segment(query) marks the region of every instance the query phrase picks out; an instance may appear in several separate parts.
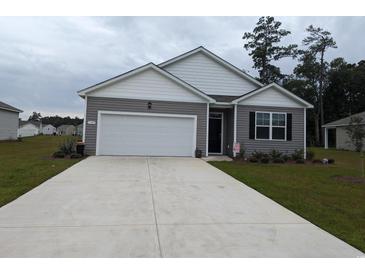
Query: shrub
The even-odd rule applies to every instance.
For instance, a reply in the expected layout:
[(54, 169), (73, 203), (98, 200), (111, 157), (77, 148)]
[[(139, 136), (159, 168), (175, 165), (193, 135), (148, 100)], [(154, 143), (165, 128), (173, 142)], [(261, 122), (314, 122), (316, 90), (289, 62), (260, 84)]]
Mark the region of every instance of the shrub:
[(293, 152), (295, 153), (292, 153), (291, 158), (295, 161), (299, 160), (303, 160), (304, 158), (304, 153), (303, 149), (298, 149)]
[(59, 151), (63, 152), (66, 155), (70, 155), (76, 151), (76, 144), (75, 139), (71, 138), (67, 138), (59, 147)]
[(239, 153), (239, 157), (243, 160), (245, 157), (245, 152), (246, 154), (245, 148), (241, 148)]
[(331, 159), (333, 158), (329, 159), (328, 160), (328, 164), (334, 164), (335, 163), (335, 159)]
[(255, 150), (251, 155), (251, 157), (253, 157), (257, 159), (259, 162), (262, 158), (267, 157), (267, 154), (263, 153), (264, 152), (259, 152)]
[(296, 162), (298, 164), (304, 164), (305, 163), (304, 159), (297, 159)]
[(70, 156), (71, 159), (82, 158), (82, 155), (77, 153), (72, 153)]
[(312, 162), (314, 164), (320, 164), (323, 162), (319, 159), (313, 159)]
[(53, 153), (53, 157), (56, 158), (64, 158), (65, 157), (65, 153), (61, 151), (55, 151), (57, 152)]
[(281, 158), (273, 159), (273, 163), (285, 163), (285, 160), (282, 158), (284, 157)]
[(308, 150), (306, 154), (307, 161), (308, 160), (313, 160), (315, 156), (315, 155), (314, 151), (310, 150)]
[(269, 163), (270, 159), (268, 156), (264, 156), (261, 160), (260, 162), (264, 164), (265, 164)]
[(251, 156), (249, 159), (249, 161), (253, 163), (257, 163), (258, 161), (259, 160), (255, 157)]
[(272, 161), (274, 161), (282, 158), (283, 155), (284, 154), (275, 149), (273, 149), (269, 154), (270, 157)]
[(23, 140), (21, 136), (20, 135), (17, 139), (18, 142), (22, 142)]
[(285, 153), (282, 157), (282, 159), (285, 163), (286, 162), (291, 158), (287, 155)]

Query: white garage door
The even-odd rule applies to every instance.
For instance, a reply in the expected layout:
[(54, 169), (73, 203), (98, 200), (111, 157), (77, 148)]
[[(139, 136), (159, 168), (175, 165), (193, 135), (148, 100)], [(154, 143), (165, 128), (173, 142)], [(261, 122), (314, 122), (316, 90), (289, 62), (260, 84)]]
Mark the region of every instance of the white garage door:
[(181, 115), (134, 113), (130, 113), (122, 112), (118, 113), (108, 112), (99, 113), (98, 123), (97, 146), (97, 155), (128, 155), (151, 156), (193, 156), (196, 145), (196, 116)]

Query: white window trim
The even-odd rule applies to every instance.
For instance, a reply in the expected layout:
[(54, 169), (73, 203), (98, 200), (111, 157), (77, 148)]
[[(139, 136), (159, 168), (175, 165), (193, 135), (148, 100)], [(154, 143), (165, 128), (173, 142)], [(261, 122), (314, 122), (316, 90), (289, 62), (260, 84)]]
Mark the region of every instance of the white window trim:
[[(255, 114), (255, 140), (266, 141), (281, 141), (279, 142), (287, 141), (287, 113), (283, 112), (278, 112), (260, 111), (256, 111)], [(284, 114), (285, 116), (285, 126), (273, 126), (272, 123), (272, 115), (275, 114)], [(257, 114), (260, 113), (268, 113), (270, 116), (270, 121), (269, 125), (257, 125)], [(285, 138), (283, 139), (273, 139), (272, 136), (272, 129), (273, 127), (278, 128), (285, 128)], [(257, 127), (268, 127), (269, 129), (269, 139), (267, 139), (257, 138)]]

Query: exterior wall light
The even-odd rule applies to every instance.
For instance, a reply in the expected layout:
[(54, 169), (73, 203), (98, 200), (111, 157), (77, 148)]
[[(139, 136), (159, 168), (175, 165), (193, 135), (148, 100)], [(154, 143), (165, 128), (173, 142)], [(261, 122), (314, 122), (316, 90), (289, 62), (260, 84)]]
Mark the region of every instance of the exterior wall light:
[(151, 109), (152, 107), (152, 102), (149, 101), (147, 105), (148, 109)]

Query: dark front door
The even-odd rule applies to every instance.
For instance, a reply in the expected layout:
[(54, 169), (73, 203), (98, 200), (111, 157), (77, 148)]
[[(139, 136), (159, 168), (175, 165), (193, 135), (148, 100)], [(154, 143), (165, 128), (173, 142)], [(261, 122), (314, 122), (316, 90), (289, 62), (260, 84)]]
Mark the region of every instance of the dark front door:
[(221, 113), (213, 112), (215, 113), (210, 113), (209, 118), (209, 143), (208, 152), (211, 153), (222, 153), (222, 122), (223, 114)]

